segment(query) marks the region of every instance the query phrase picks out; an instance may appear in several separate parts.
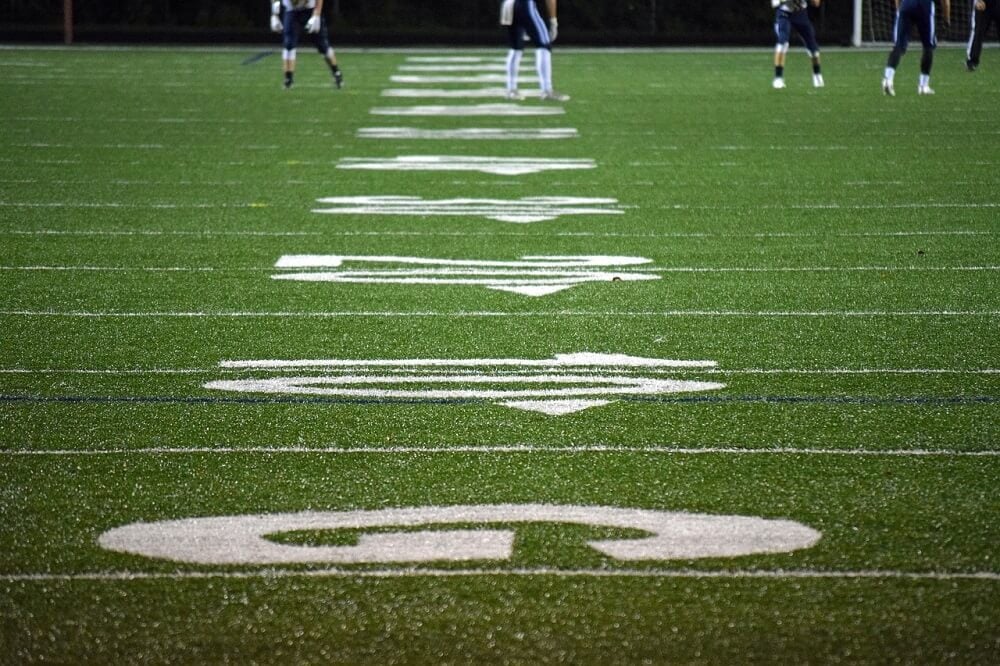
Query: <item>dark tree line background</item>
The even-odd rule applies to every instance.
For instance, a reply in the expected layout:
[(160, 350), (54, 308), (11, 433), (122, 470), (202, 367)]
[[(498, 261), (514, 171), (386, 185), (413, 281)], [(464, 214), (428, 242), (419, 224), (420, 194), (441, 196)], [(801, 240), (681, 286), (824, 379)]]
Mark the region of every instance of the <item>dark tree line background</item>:
[[(773, 40), (771, 26), (774, 14), (766, 0), (716, 0), (709, 2), (686, 0), (559, 0), (560, 43), (604, 45), (770, 44)], [(268, 31), (269, 0), (73, 0), (75, 41), (136, 42), (270, 42), (274, 40)], [(325, 0), (325, 10), (336, 43), (363, 45), (387, 44), (466, 45), (493, 45), (503, 40), (497, 19), (500, 0)], [(0, 0), (0, 39), (12, 41), (62, 41), (63, 0)], [(850, 39), (852, 4), (846, 0), (829, 0), (818, 9), (810, 10), (822, 44), (842, 44)]]

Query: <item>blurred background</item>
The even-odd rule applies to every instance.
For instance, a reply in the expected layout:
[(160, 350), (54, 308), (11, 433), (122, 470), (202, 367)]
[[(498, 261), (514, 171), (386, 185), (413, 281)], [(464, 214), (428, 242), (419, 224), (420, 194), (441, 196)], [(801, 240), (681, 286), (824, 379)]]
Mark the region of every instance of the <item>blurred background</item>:
[[(268, 31), (270, 0), (0, 0), (0, 40), (7, 42), (63, 43), (65, 36), (64, 14), (71, 13), (73, 42), (92, 43), (274, 43), (277, 38)], [(773, 12), (767, 0), (559, 0), (560, 45), (626, 46), (739, 45), (756, 46), (773, 44), (772, 28)], [(325, 14), (330, 22), (333, 44), (365, 46), (438, 45), (494, 46), (506, 39), (498, 24), (499, 0), (325, 0)], [(822, 45), (848, 44), (851, 38), (853, 3), (846, 0), (828, 0), (819, 8), (809, 10)], [(891, 0), (866, 0), (891, 8)]]

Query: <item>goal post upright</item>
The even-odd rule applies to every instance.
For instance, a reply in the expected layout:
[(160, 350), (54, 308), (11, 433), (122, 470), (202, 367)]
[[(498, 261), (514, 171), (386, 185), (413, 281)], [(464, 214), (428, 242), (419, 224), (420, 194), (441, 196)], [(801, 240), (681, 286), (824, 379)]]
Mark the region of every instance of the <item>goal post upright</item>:
[(63, 0), (63, 20), (64, 42), (67, 46), (73, 43), (73, 0)]
[(853, 0), (854, 9), (853, 14), (853, 18), (851, 44), (855, 47), (861, 46), (862, 14), (862, 4), (864, 0)]

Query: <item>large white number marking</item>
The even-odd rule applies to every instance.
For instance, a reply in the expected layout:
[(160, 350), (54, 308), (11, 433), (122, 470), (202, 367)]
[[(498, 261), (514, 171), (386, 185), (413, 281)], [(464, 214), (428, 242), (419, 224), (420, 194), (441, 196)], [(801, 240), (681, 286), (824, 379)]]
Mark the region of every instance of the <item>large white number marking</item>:
[(527, 197), (513, 200), (464, 198), (458, 199), (426, 200), (420, 197), (408, 196), (355, 196), (351, 197), (330, 197), (318, 199), (318, 203), (328, 205), (323, 208), (312, 209), (314, 213), (337, 214), (420, 216), (481, 216), (491, 220), (523, 224), (551, 220), (570, 215), (611, 215), (622, 214), (623, 210), (615, 198), (560, 197)]
[(685, 559), (788, 552), (813, 546), (822, 534), (795, 521), (754, 517), (715, 515), (614, 507), (529, 504), (422, 507), (350, 511), (309, 511), (294, 513), (203, 517), (124, 525), (101, 534), (99, 544), (108, 550), (189, 563), (218, 565), (320, 563), (385, 563), (509, 559), (513, 552), (514, 534), (511, 530), (473, 529), (428, 530), (363, 535), (353, 546), (312, 546), (281, 544), (267, 539), (268, 535), (305, 531), (461, 524), (557, 523), (642, 530), (650, 535), (642, 538), (590, 541), (587, 545), (614, 559), (627, 561)]
[[(713, 361), (687, 361), (634, 357), (618, 354), (582, 354), (557, 355), (554, 359), (475, 359), (455, 360), (431, 359), (378, 360), (370, 361), (339, 359), (299, 360), (223, 361), (220, 365), (225, 368), (281, 370), (314, 370), (328, 373), (317, 376), (284, 376), (210, 381), (203, 386), (207, 389), (257, 393), (338, 396), (342, 398), (396, 400), (485, 400), (507, 407), (558, 416), (608, 404), (614, 398), (717, 390), (725, 387), (723, 383), (650, 377), (626, 373), (626, 369), (659, 368), (707, 368), (716, 366)], [(428, 371), (424, 368), (453, 369), (451, 374)], [(361, 374), (365, 368), (378, 369), (378, 373)], [(337, 370), (344, 374), (328, 374)], [(573, 373), (562, 372), (570, 367)]]
[(659, 275), (623, 270), (615, 272), (579, 269), (618, 267), (622, 269), (648, 263), (652, 260), (640, 257), (598, 256), (527, 256), (518, 261), (462, 260), (390, 256), (305, 255), (284, 255), (276, 262), (275, 267), (281, 269), (324, 268), (340, 268), (344, 262), (355, 262), (412, 265), (422, 268), (393, 268), (374, 270), (348, 270), (313, 272), (296, 271), (272, 275), (272, 279), (283, 280), (366, 284), (437, 285), (471, 285), (529, 296), (543, 296), (589, 282), (636, 281), (658, 280)]

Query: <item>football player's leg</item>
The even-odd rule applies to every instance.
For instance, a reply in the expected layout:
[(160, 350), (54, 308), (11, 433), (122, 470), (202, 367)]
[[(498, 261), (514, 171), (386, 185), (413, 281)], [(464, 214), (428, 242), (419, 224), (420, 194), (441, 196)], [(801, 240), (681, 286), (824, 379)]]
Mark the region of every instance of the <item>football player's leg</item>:
[(772, 86), (776, 89), (781, 89), (785, 87), (783, 77), (784, 70), (790, 37), (790, 26), (789, 15), (785, 12), (779, 11), (776, 16), (774, 27), (776, 42), (774, 58), (774, 78)]
[(908, 16), (897, 11), (893, 29), (893, 35), (894, 45), (889, 54), (883, 80), (883, 90), (887, 95), (894, 96), (894, 80), (895, 72), (908, 47), (910, 24)]
[(294, 82), (294, 75), (296, 63), (296, 52), (299, 36), (300, 28), (299, 23), (295, 12), (286, 12), (283, 24), (283, 52), (282, 57), (283, 61), (284, 85), (286, 89), (291, 87)]
[(506, 90), (506, 94), (509, 99), (523, 99), (518, 90), (518, 80), (520, 64), (523, 56), (524, 40), (524, 33), (523, 29), (513, 24), (508, 27), (508, 36), (509, 48), (506, 61), (506, 75), (507, 79)]
[(812, 67), (814, 87), (823, 87), (824, 83), (821, 70), (819, 45), (815, 35), (815, 31), (812, 24), (809, 20), (807, 15), (804, 11), (797, 14), (796, 29), (803, 41), (810, 56)]
[(328, 33), (327, 23), (325, 17), (322, 17), (320, 30), (314, 37), (314, 43), (318, 52), (320, 53), (330, 70), (334, 83), (337, 88), (341, 88), (343, 84), (343, 76), (338, 66), (335, 53), (330, 43)]
[(539, 84), (542, 99), (561, 101), (568, 100), (567, 96), (557, 93), (553, 89), (551, 42), (547, 26), (539, 13), (535, 2), (527, 3), (528, 13), (528, 21), (524, 28), (536, 46), (536, 69), (539, 79)]
[(934, 91), (929, 87), (930, 75), (933, 64), (934, 51), (937, 43), (934, 20), (934, 8), (932, 4), (929, 12), (922, 14), (917, 24), (918, 30), (922, 43), (923, 50), (920, 65), (920, 75), (918, 83), (918, 94), (933, 94)]

